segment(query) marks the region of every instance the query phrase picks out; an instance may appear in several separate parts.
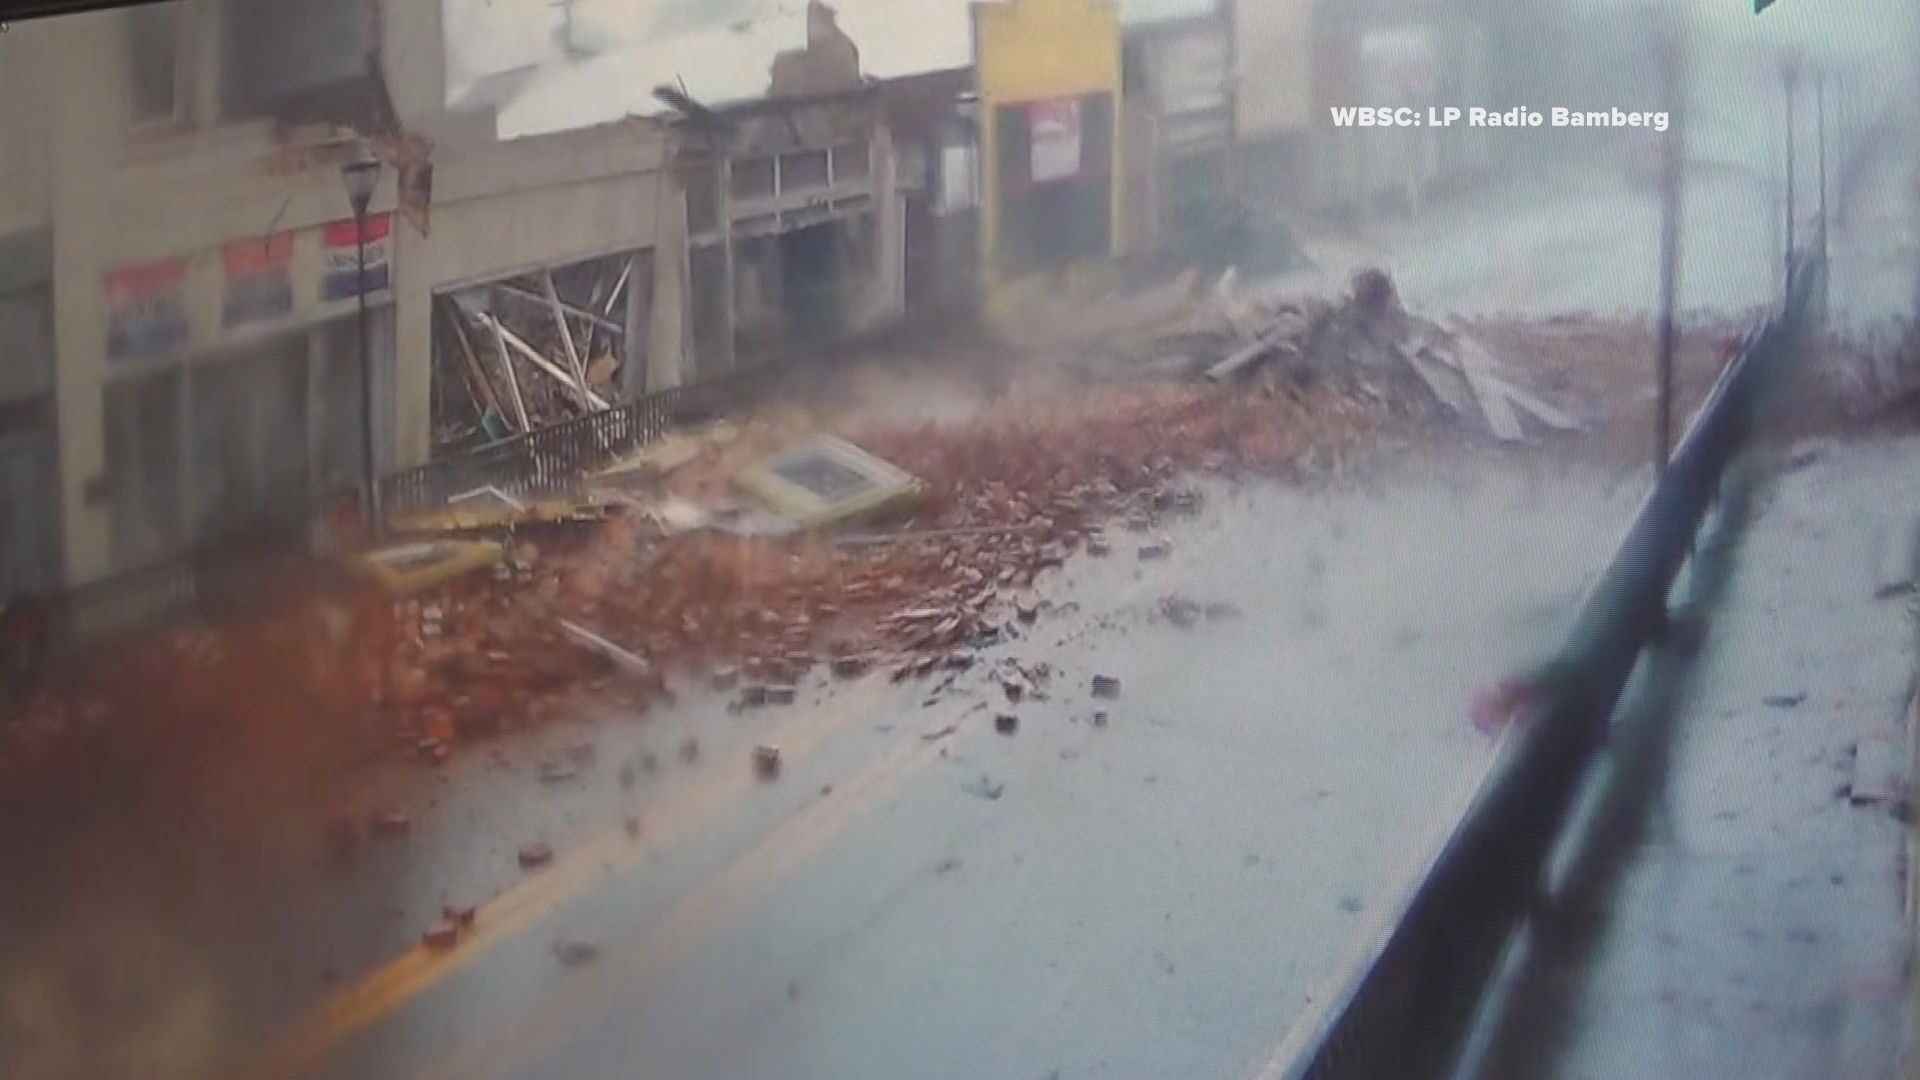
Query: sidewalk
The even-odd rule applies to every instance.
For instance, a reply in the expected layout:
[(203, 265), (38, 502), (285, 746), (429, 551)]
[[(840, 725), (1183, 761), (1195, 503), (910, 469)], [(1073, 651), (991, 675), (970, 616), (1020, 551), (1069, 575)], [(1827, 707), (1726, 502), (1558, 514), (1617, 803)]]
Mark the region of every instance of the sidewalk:
[(1909, 437), (1830, 446), (1807, 466), (1779, 477), (1747, 539), (1726, 604), (1716, 615), (1694, 692), (1683, 708), (1671, 777), (1647, 842), (1631, 856), (1607, 910), (1592, 960), (1574, 977), (1567, 1039), (1532, 1075), (1605, 1078), (1646, 1076), (1891, 1077), (1898, 1075), (1910, 945), (1904, 801), (1876, 796), (1873, 776), (1874, 745), (1909, 748), (1906, 714), (1915, 661), (1915, 633), (1909, 606), (1881, 582), (1886, 549), (1912, 536), (1914, 509), (1920, 505), (1920, 439)]

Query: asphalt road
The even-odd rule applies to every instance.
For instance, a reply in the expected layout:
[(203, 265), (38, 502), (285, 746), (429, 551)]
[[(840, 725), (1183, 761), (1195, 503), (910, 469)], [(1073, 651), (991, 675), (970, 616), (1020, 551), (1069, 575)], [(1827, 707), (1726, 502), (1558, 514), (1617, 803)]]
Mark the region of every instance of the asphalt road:
[[(1631, 508), (1635, 485), (1594, 472), (1483, 455), (1470, 462), (1407, 464), (1336, 494), (1216, 489), (1199, 518), (1173, 530), (1168, 559), (1140, 561), (1135, 548), (1155, 538), (1116, 533), (1112, 556), (1076, 560), (1046, 587), (1053, 604), (1025, 639), (998, 647), (945, 691), (885, 679), (808, 686), (795, 706), (734, 714), (701, 695), (640, 722), (613, 716), (509, 749), (438, 784), (402, 783), (376, 796), (414, 811), (413, 833), (380, 857), (404, 863), (369, 909), (309, 903), (315, 938), (394, 941), (434, 918), (443, 900), (482, 902), (473, 936), (448, 954), (415, 949), (361, 963), (270, 1032), (262, 1069), (344, 1076), (890, 1077), (894, 1076), (1236, 1076), (1259, 1061), (1338, 960), (1381, 895), (1401, 884), (1420, 837), (1446, 822), (1487, 758), (1486, 741), (1460, 718), (1470, 689), (1546, 648)], [(1047, 699), (1010, 706), (985, 667), (1003, 657), (1051, 665)], [(1158, 604), (1169, 596), (1234, 607), (1185, 628), (1168, 623)], [(537, 765), (579, 744), (595, 748), (577, 779), (546, 784)], [(780, 744), (786, 767), (777, 782), (756, 782), (746, 760), (755, 742)], [(523, 876), (514, 849), (536, 835), (554, 842), (556, 863)], [(650, 751), (661, 765), (623, 789), (619, 767)], [(1089, 695), (1095, 672), (1123, 680), (1117, 701)], [(591, 960), (563, 963), (565, 943), (591, 945)], [(687, 764), (676, 749), (697, 732), (701, 753)], [(998, 712), (1018, 714), (1017, 734), (995, 731)]]
[[(258, 807), (228, 807), (231, 828), (187, 827), (154, 810), (65, 830), (0, 905), (0, 1072), (29, 1080), (70, 1076), (611, 1077), (1238, 1077), (1255, 1073), (1397, 889), (1485, 766), (1489, 744), (1461, 716), (1471, 690), (1548, 649), (1630, 513), (1645, 479), (1524, 450), (1415, 456), (1320, 491), (1212, 488), (1201, 515), (1171, 529), (1169, 557), (1142, 561), (1136, 549), (1161, 537), (1114, 531), (1111, 556), (1077, 558), (1043, 586), (1052, 603), (1023, 639), (995, 647), (952, 683), (809, 682), (794, 705), (734, 713), (690, 675), (680, 704), (641, 718), (609, 714), (515, 738), (438, 770), (395, 761), (332, 793), (328, 809), (409, 814), (406, 835), (377, 839), (346, 867), (328, 861), (323, 810), (247, 829)], [(1843, 489), (1853, 458), (1834, 453), (1781, 495), (1799, 539), (1764, 556), (1799, 592), (1753, 596), (1749, 641), (1773, 642), (1786, 600), (1849, 631), (1827, 659), (1722, 661), (1724, 690), (1769, 725), (1696, 753), (1698, 829), (1740, 844), (1709, 795), (1757, 807), (1752, 836), (1795, 822), (1789, 788), (1830, 799), (1835, 748), (1855, 727), (1797, 731), (1748, 700), (1799, 689), (1861, 706), (1898, 692), (1897, 672), (1876, 678), (1892, 644), (1846, 577), (1800, 570), (1863, 544), (1829, 500), (1891, 498), (1911, 450)], [(1888, 940), (1882, 902), (1823, 960), (1855, 987), (1863, 953)], [(1866, 891), (1890, 829), (1863, 818), (1835, 869)], [(1044, 699), (1010, 705), (988, 669), (1003, 657), (1052, 667)], [(419, 944), (445, 904), (477, 906), (475, 928), (451, 951)], [(1787, 883), (1828, 866), (1821, 831), (1764, 871)], [(1710, 877), (1734, 863), (1696, 857), (1702, 923), (1742, 884)], [(780, 745), (786, 766), (776, 782), (755, 779), (747, 755), (760, 742)], [(1768, 919), (1783, 949), (1806, 949), (1794, 907)], [(515, 852), (533, 839), (553, 844), (553, 864), (525, 872)], [(1191, 626), (1171, 623), (1160, 602), (1175, 596), (1201, 607)], [(1117, 700), (1091, 697), (1096, 672), (1123, 680)], [(1664, 952), (1659, 930), (1635, 938), (1642, 957)], [(1016, 734), (994, 730), (1000, 712), (1019, 716)], [(575, 762), (572, 776), (542, 777), (555, 762)], [(1854, 1043), (1880, 1046), (1875, 1020)]]

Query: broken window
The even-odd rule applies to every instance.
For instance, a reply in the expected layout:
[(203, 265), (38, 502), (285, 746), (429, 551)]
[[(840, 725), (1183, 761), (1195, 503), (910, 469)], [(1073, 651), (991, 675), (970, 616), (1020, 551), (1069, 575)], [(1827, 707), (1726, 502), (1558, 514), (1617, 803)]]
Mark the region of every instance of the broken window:
[(828, 151), (824, 150), (789, 153), (781, 157), (779, 184), (782, 193), (826, 187), (829, 183)]
[(370, 127), (375, 119), (371, 56), (373, 48), (370, 9), (364, 0), (225, 0), (220, 103), (222, 119), (241, 120), (270, 117), (286, 121), (325, 121)]
[(851, 181), (866, 179), (870, 173), (869, 143), (857, 142), (835, 147), (832, 151), (832, 167), (833, 179), (836, 184)]
[(135, 7), (124, 12), (130, 100), (130, 119), (137, 124), (173, 123), (181, 117), (184, 98), (182, 72), (184, 3), (169, 2)]
[(732, 192), (736, 199), (770, 198), (775, 193), (775, 159), (771, 157), (755, 157), (736, 160), (732, 166)]

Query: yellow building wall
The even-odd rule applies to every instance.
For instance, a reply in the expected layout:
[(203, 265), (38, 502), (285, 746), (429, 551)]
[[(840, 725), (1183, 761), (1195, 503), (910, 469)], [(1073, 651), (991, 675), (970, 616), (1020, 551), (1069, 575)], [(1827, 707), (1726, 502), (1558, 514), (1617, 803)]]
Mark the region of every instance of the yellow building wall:
[(975, 59), (980, 103), (981, 255), (989, 293), (1000, 282), (998, 245), (1003, 198), (999, 152), (998, 110), (1001, 105), (1099, 93), (1109, 93), (1113, 105), (1110, 161), (1113, 254), (1121, 254), (1121, 209), (1124, 204), (1121, 161), (1122, 27), (1119, 5), (1111, 0), (1006, 0), (974, 5)]

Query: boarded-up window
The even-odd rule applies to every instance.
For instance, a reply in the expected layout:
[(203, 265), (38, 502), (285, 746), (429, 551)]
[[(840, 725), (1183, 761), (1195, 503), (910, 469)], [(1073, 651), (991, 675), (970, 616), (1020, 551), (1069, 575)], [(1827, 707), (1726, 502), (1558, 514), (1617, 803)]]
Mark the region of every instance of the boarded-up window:
[(179, 118), (185, 94), (181, 85), (184, 4), (171, 2), (134, 7), (125, 12), (131, 120), (140, 124), (170, 122)]
[(222, 45), (221, 113), (228, 120), (274, 117), (285, 120), (329, 120), (343, 123), (372, 122), (371, 19), (366, 0), (226, 0)]

